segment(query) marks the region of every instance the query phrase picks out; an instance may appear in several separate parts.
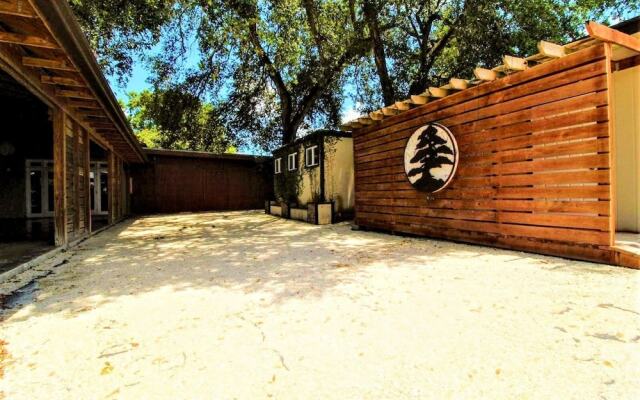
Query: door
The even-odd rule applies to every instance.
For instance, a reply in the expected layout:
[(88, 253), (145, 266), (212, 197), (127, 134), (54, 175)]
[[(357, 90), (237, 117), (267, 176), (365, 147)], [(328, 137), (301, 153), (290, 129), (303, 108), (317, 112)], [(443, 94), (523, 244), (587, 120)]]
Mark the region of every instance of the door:
[(617, 211), (616, 230), (624, 232), (640, 232), (640, 65), (613, 73), (615, 125), (616, 179), (616, 205)]

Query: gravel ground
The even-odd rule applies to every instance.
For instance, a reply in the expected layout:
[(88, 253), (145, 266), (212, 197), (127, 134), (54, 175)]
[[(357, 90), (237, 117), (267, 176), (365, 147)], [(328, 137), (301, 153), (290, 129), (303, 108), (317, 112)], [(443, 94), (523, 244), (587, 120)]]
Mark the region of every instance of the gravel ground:
[(279, 219), (256, 212), (228, 212), (145, 217), (123, 223), (80, 244), (49, 275), (38, 279), (37, 299), (5, 317), (0, 329), (0, 389), (7, 399), (330, 399), (469, 399), (640, 399), (640, 271), (501, 250), (351, 230), (348, 224), (321, 227)]

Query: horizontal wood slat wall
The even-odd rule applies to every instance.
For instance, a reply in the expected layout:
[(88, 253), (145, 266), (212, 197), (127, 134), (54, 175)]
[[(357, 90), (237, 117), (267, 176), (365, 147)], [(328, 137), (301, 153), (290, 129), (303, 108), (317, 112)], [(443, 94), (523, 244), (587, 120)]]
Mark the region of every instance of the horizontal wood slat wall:
[[(360, 226), (567, 256), (607, 262), (613, 238), (611, 227), (611, 186), (607, 57), (604, 45), (596, 45), (570, 55), (458, 93), (354, 131), (356, 186), (356, 223)], [(404, 150), (407, 140), (416, 129), (430, 122), (438, 122), (450, 128), (458, 143), (460, 156), (458, 170), (450, 186), (433, 195), (416, 190), (406, 178), (403, 165)]]

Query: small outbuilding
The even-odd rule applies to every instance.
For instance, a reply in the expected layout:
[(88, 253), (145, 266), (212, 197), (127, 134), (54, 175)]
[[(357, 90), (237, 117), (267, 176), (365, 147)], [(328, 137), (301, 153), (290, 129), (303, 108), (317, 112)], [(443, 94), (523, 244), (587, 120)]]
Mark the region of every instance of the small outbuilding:
[(350, 133), (328, 130), (317, 130), (309, 134), (273, 151), (274, 177), (274, 199), (266, 204), (266, 212), (271, 214), (317, 224), (327, 224), (353, 217), (354, 196), (353, 141)]
[(492, 68), (477, 68), (473, 79), (452, 79), (444, 86), (427, 88), (425, 92), (350, 122), (343, 127), (353, 133), (355, 161), (356, 224), (364, 228), (406, 233), (640, 268), (640, 33), (640, 17), (610, 28), (591, 22), (587, 24), (589, 37), (564, 45), (540, 41), (538, 53), (526, 58), (505, 56), (502, 65)]

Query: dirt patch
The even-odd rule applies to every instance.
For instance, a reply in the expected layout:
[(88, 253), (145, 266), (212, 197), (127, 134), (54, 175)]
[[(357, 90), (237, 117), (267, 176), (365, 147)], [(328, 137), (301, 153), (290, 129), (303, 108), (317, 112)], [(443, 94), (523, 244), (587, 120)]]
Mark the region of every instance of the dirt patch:
[(0, 380), (0, 389), (9, 398), (239, 398), (340, 398), (489, 398), (640, 398), (636, 379), (640, 374), (640, 307), (638, 303), (640, 271), (495, 249), (351, 230), (349, 225), (318, 226), (279, 219), (256, 212), (233, 212), (170, 215), (141, 218), (97, 235), (67, 254), (68, 262), (36, 279), (37, 294), (0, 324), (1, 347), (13, 357), (3, 364), (5, 377)]

